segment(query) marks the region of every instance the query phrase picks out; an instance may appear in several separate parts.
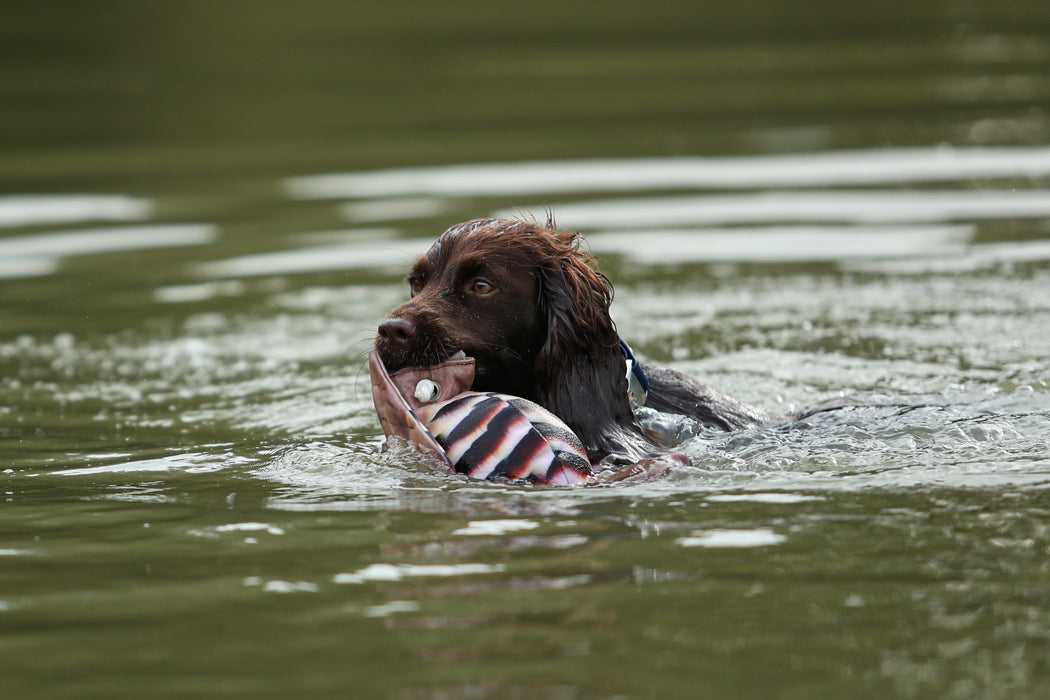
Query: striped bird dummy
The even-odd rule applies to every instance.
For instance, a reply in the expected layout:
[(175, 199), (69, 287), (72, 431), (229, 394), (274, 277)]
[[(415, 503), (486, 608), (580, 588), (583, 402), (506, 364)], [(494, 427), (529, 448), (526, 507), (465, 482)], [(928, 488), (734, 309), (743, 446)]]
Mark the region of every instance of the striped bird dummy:
[(498, 393), (469, 391), (474, 377), (474, 360), (461, 352), (441, 364), (425, 368), (407, 368), (390, 374), (374, 350), (369, 355), (373, 399), (385, 436), (403, 438), (415, 446), (428, 458), (456, 472), (480, 479), (548, 485), (586, 484), (596, 480), (591, 464), (579, 439), (559, 418), (538, 405), (521, 398)]

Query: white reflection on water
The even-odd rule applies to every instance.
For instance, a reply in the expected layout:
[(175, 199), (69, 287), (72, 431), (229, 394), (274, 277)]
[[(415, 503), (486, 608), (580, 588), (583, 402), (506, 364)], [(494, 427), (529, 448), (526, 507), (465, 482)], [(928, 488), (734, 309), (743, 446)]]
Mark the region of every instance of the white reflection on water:
[(86, 476), (148, 472), (162, 472), (183, 471), (189, 473), (206, 473), (218, 471), (236, 465), (251, 463), (251, 459), (229, 454), (211, 454), (198, 452), (172, 455), (158, 458), (134, 460), (95, 466), (52, 471), (51, 474), (62, 476)]
[(365, 222), (374, 222), (433, 217), (444, 213), (449, 206), (444, 199), (436, 198), (399, 198), (390, 200), (367, 201), (347, 203), (340, 208), (341, 215), (350, 221)]
[(675, 543), (684, 547), (727, 548), (747, 548), (768, 546), (783, 543), (787, 538), (767, 528), (757, 528), (748, 530), (726, 529), (718, 529), (695, 531), (688, 537), (677, 538)]
[(270, 593), (278, 593), (283, 594), (304, 592), (309, 593), (317, 592), (319, 589), (318, 585), (311, 582), (301, 581), (291, 582), (280, 580), (272, 580), (265, 582), (262, 586), (264, 591)]
[(236, 296), (244, 292), (244, 286), (241, 282), (234, 280), (225, 280), (194, 284), (161, 286), (154, 290), (154, 297), (156, 301), (163, 303), (182, 303), (203, 301), (224, 296)]
[(246, 531), (250, 532), (265, 531), (269, 534), (274, 535), (284, 535), (285, 531), (283, 528), (266, 523), (256, 522), (243, 522), (241, 523), (234, 523), (217, 526), (213, 529), (218, 533), (235, 532), (242, 532)]
[(58, 259), (19, 258), (0, 260), (0, 279), (17, 279), (49, 275), (54, 273), (58, 266)]
[[(705, 225), (755, 223), (822, 222), (885, 224), (958, 221), (963, 220), (1029, 218), (1050, 216), (1050, 190), (1016, 191), (879, 191), (843, 192), (829, 191), (779, 192), (738, 195), (710, 195), (619, 199), (577, 202), (559, 206), (557, 212), (559, 223), (575, 229), (624, 228), (681, 225)], [(502, 211), (496, 215), (512, 216), (514, 212)]]
[(974, 232), (973, 226), (950, 226), (936, 227), (909, 226), (903, 227), (776, 227), (749, 229), (672, 229), (590, 234), (586, 237), (589, 247), (594, 253), (619, 254), (641, 263), (686, 262), (764, 262), (841, 261), (862, 258), (883, 258), (961, 254)]
[[(760, 262), (764, 263), (837, 262), (861, 271), (858, 261), (913, 258), (886, 272), (974, 270), (1001, 262), (1046, 261), (1043, 245), (1028, 240), (1012, 247), (972, 246), (979, 222), (1050, 218), (1050, 190), (1032, 188), (1050, 173), (1050, 148), (970, 148), (928, 147), (733, 157), (687, 157), (545, 161), (468, 164), (315, 175), (285, 179), (285, 192), (297, 199), (349, 198), (339, 209), (345, 217), (358, 221), (407, 219), (438, 215), (453, 208), (453, 197), (558, 197), (557, 204), (532, 201), (513, 209), (496, 209), (492, 215), (513, 218), (548, 207), (561, 225), (584, 232), (593, 251), (623, 255), (642, 265), (681, 262)], [(388, 258), (364, 241), (353, 241), (361, 246), (270, 254), (213, 263), (201, 268), (206, 276), (240, 276), (388, 264), (406, 264), (410, 256)], [(1013, 178), (1015, 188), (988, 189), (977, 183), (985, 178)], [(574, 201), (573, 195), (599, 192), (635, 194)], [(692, 194), (637, 196), (656, 190), (695, 190)], [(944, 183), (941, 189), (898, 189), (905, 184)], [(412, 253), (423, 252), (427, 241), (416, 241)], [(841, 189), (860, 186), (883, 186), (878, 189)], [(747, 188), (755, 192), (724, 193)]]
[(502, 572), (506, 567), (500, 564), (494, 565), (475, 563), (418, 565), (408, 564), (392, 564), (376, 563), (352, 573), (340, 573), (333, 576), (332, 581), (338, 584), (358, 584), (373, 581), (398, 581), (412, 577), (450, 577)]
[(0, 239), (0, 278), (27, 277), (54, 273), (60, 259), (76, 256), (117, 252), (202, 245), (214, 242), (218, 228), (211, 224), (159, 224), (155, 225), (89, 229), (39, 233)]
[(207, 277), (242, 277), (292, 274), (341, 270), (355, 268), (380, 268), (394, 266), (407, 267), (411, 260), (427, 249), (434, 242), (430, 239), (387, 239), (379, 241), (366, 241), (344, 244), (249, 255), (203, 263), (196, 267), (198, 274)]
[(823, 497), (817, 496), (778, 492), (758, 492), (754, 493), (728, 494), (715, 494), (707, 496), (706, 500), (712, 502), (744, 502), (778, 504), (793, 504), (814, 501), (824, 500)]
[(89, 229), (42, 233), (0, 239), (0, 257), (63, 257), (124, 251), (207, 244), (214, 240), (218, 228), (210, 224), (173, 224)]
[(67, 223), (83, 221), (133, 221), (147, 218), (153, 206), (149, 200), (129, 197), (124, 195), (70, 194), (65, 195), (43, 194), (36, 195), (0, 196), (0, 228)]
[(463, 528), (456, 530), (451, 534), (467, 536), (489, 536), (500, 535), (510, 532), (538, 528), (539, 522), (524, 520), (498, 519), (500, 520), (491, 520), (471, 521)]
[(393, 614), (416, 612), (420, 610), (421, 606), (417, 601), (403, 600), (395, 600), (387, 603), (370, 606), (363, 610), (362, 615), (366, 617), (387, 617)]
[(1050, 261), (1050, 241), (1036, 240), (985, 244), (972, 247), (962, 257), (950, 258), (924, 257), (904, 260), (856, 261), (844, 261), (841, 266), (844, 270), (877, 274), (954, 274), (972, 272), (1009, 264)]
[(546, 161), (386, 169), (377, 171), (327, 174), (289, 178), (282, 182), (287, 193), (294, 199), (323, 199), (389, 197), (413, 195), (456, 196), (516, 196), (608, 191), (634, 191), (709, 188), (733, 189), (742, 188), (836, 186), (934, 182), (993, 177), (1038, 177), (1050, 174), (1050, 148), (960, 148), (930, 147), (924, 148), (863, 150), (741, 157), (687, 157)]

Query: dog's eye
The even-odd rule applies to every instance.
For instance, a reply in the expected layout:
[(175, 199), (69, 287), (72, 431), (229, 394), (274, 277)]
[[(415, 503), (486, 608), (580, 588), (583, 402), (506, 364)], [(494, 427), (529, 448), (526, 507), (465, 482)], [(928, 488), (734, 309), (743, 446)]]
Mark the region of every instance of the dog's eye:
[(480, 295), (485, 295), (495, 291), (495, 286), (483, 279), (476, 279), (471, 286), (471, 291)]
[(410, 294), (413, 298), (415, 296), (422, 290), (423, 284), (421, 280), (417, 278), (410, 278), (408, 282), (410, 289)]

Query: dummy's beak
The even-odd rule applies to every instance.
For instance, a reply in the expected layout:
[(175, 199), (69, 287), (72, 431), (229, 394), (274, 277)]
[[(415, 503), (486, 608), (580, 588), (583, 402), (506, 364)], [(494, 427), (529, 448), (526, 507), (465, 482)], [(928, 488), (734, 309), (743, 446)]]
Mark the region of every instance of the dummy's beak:
[[(386, 437), (397, 436), (406, 440), (415, 446), (425, 455), (432, 455), (442, 466), (452, 470), (452, 464), (446, 453), (416, 413), (425, 403), (447, 400), (469, 390), (474, 378), (475, 367), (473, 358), (468, 358), (461, 352), (446, 362), (426, 368), (409, 368), (390, 374), (374, 349), (369, 354), (369, 367), (371, 378), (373, 402), (383, 430)], [(416, 396), (422, 383), (429, 395), (423, 397), (425, 401)], [(424, 379), (432, 384), (424, 384)]]

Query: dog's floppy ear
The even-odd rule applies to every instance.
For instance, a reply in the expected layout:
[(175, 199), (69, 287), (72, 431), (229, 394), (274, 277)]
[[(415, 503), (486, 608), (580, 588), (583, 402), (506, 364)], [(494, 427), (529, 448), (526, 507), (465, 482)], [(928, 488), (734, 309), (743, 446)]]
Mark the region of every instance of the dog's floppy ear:
[(571, 241), (568, 254), (550, 256), (538, 270), (540, 309), (547, 322), (547, 338), (536, 359), (536, 392), (540, 403), (557, 415), (573, 429), (587, 448), (593, 462), (611, 454), (636, 461), (652, 454), (652, 445), (643, 437), (629, 401), (624, 358), (615, 326), (608, 312), (613, 293), (608, 279), (591, 267), (591, 257), (579, 250), (572, 231), (555, 234)]

